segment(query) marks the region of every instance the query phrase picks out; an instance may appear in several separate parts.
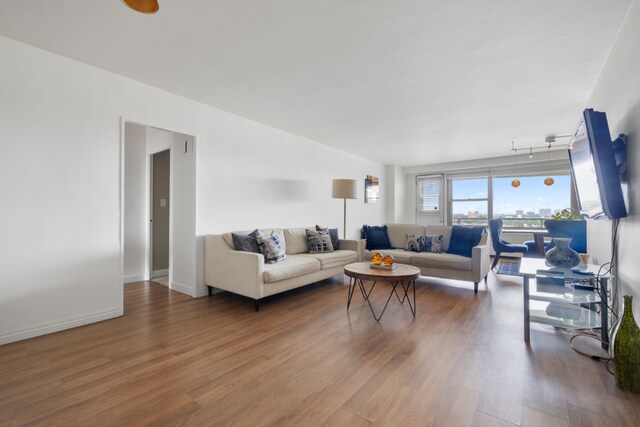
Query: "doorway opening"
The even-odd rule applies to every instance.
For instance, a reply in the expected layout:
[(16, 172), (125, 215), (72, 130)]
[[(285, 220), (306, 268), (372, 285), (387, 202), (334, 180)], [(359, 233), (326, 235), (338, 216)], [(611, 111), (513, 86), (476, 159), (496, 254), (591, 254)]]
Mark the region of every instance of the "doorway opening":
[(196, 296), (196, 284), (195, 187), (195, 165), (195, 137), (123, 120), (121, 189), (122, 195), (121, 220), (121, 255), (123, 284), (153, 280), (181, 293)]

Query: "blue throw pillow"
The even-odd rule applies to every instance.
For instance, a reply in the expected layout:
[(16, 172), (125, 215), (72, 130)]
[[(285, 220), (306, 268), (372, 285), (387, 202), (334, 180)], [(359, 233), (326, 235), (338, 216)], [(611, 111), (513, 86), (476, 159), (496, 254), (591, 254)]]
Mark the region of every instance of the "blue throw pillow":
[(337, 228), (333, 228), (331, 229), (322, 227), (318, 225), (316, 225), (316, 231), (328, 231), (329, 234), (331, 238), (332, 244), (334, 250), (339, 250), (339, 244), (340, 246), (339, 239), (338, 230)]
[(472, 250), (474, 246), (478, 245), (485, 231), (484, 227), (471, 227), (454, 225), (452, 228), (452, 232), (449, 246), (448, 253), (468, 257), (472, 257)]
[(259, 234), (259, 231), (257, 229), (247, 235), (235, 233), (231, 233), (234, 246), (234, 250), (243, 251), (256, 253), (260, 253), (257, 242), (256, 238)]
[(393, 249), (388, 237), (387, 232), (387, 226), (372, 226), (364, 225), (362, 228), (362, 233), (366, 239), (366, 250)]

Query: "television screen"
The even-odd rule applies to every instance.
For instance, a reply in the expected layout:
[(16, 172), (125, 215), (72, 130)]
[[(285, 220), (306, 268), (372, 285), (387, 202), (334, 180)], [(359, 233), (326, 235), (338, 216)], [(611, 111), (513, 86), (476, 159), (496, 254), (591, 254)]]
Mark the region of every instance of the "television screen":
[(581, 213), (584, 217), (597, 219), (607, 217), (612, 219), (626, 217), (626, 211), (617, 167), (607, 121), (605, 113), (597, 112), (591, 109), (586, 109), (583, 114), (583, 118), (574, 135), (569, 146), (569, 154), (575, 186)]

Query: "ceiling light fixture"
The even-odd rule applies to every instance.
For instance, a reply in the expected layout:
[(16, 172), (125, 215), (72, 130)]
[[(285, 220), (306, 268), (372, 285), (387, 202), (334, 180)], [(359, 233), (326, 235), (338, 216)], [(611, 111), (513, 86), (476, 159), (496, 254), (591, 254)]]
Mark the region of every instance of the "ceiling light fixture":
[[(545, 185), (549, 186), (553, 185), (555, 181), (554, 180), (553, 178), (549, 176), (543, 181)], [(550, 159), (550, 150), (552, 141), (547, 141), (548, 145), (547, 152), (547, 160), (549, 163)]]
[(132, 9), (138, 12), (146, 14), (152, 14), (156, 13), (159, 9), (159, 5), (157, 0), (122, 0), (123, 3)]
[[(545, 149), (547, 152), (547, 162), (550, 162), (550, 152), (553, 142), (556, 142), (556, 138), (565, 138), (573, 136), (571, 135), (562, 135), (558, 136), (549, 136), (545, 137), (546, 145), (542, 146), (529, 146), (529, 159), (533, 159), (533, 155), (534, 151)], [(513, 151), (515, 156), (515, 162), (517, 168), (517, 152), (522, 150), (526, 150), (526, 148), (516, 148), (513, 140), (512, 145), (511, 151)], [(553, 178), (550, 176), (543, 181), (546, 186), (552, 186), (555, 182)], [(511, 184), (514, 188), (518, 188), (521, 183), (518, 179), (514, 179)], [(568, 145), (563, 145), (560, 147), (565, 147)]]
[[(511, 185), (512, 187), (517, 188), (521, 185), (521, 183), (517, 178), (513, 180), (512, 179)], [(513, 140), (512, 142), (512, 151), (514, 151), (515, 160), (516, 168), (517, 166), (517, 149), (515, 148), (515, 144)]]

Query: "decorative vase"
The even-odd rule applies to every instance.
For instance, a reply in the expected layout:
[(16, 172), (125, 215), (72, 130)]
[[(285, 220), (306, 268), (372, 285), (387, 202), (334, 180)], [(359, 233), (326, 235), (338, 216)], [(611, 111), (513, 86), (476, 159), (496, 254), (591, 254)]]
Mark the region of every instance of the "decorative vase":
[(570, 238), (553, 238), (555, 245), (555, 247), (548, 251), (545, 255), (545, 260), (551, 265), (560, 268), (571, 268), (581, 264), (581, 259), (579, 254), (569, 246), (572, 239)]
[(614, 341), (614, 362), (616, 380), (619, 386), (622, 390), (640, 393), (640, 327), (636, 324), (633, 313), (632, 302), (632, 296), (625, 295), (624, 298), (624, 311)]
[(372, 254), (372, 263), (375, 265), (381, 265), (383, 261), (383, 256), (381, 253), (377, 252)]
[(383, 261), (386, 266), (392, 266), (394, 263), (394, 257), (391, 255), (389, 254), (384, 256)]

